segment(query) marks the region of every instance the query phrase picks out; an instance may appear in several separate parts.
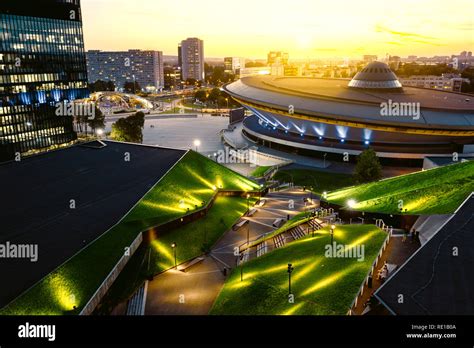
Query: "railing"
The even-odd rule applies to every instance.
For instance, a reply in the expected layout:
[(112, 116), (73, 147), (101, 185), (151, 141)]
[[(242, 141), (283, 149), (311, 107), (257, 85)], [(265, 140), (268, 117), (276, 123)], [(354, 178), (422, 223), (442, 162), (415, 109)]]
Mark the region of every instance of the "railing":
[[(359, 290), (354, 299), (347, 314), (348, 315), (352, 315), (353, 309), (357, 308), (359, 297), (361, 297), (364, 293), (364, 289), (366, 285), (368, 286), (370, 276), (372, 279), (376, 268), (386, 248), (390, 241), (391, 237), (391, 231), (387, 236), (377, 256), (372, 265), (370, 270), (367, 275), (364, 279), (361, 285)], [(382, 227), (376, 226), (380, 228)]]
[(386, 225), (382, 219), (378, 219), (375, 221), (375, 225), (386, 232), (391, 234), (393, 231), (393, 226)]
[(123, 255), (106, 278), (99, 287), (94, 294), (89, 300), (80, 313), (80, 315), (90, 315), (94, 310), (108, 291), (123, 269), (143, 241), (143, 235), (144, 234), (140, 233), (131, 244), (129, 248), (127, 253)]

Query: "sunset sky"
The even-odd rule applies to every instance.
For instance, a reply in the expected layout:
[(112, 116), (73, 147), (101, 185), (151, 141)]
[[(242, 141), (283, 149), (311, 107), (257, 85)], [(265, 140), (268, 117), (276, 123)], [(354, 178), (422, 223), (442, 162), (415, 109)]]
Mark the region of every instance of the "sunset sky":
[(363, 0), (231, 0), (82, 0), (82, 8), (86, 49), (123, 50), (132, 48), (161, 50), (166, 54), (176, 55), (178, 42), (187, 37), (198, 37), (205, 40), (205, 57), (243, 56), (249, 58), (265, 58), (269, 50), (280, 50), (289, 52), (291, 58), (318, 58), (341, 57), (358, 58), (365, 54), (376, 54), (382, 57), (386, 54), (406, 56), (412, 53), (419, 56), (448, 55), (465, 50), (474, 50), (474, 0), (399, 0), (395, 1)]

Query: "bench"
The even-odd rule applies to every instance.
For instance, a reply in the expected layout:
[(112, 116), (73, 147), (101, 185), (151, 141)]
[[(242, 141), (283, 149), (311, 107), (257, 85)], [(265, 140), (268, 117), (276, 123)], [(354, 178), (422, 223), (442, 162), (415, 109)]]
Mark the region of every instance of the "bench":
[(254, 208), (250, 210), (249, 211), (247, 214), (247, 216), (251, 217), (252, 216), (257, 212), (257, 209)]
[(283, 218), (279, 218), (275, 219), (272, 225), (277, 228), (281, 226), (283, 224), (284, 220)]
[(256, 205), (259, 207), (261, 207), (265, 205), (266, 201), (265, 199), (261, 199), (261, 201), (260, 199)]
[(243, 219), (241, 220), (233, 226), (233, 230), (235, 231), (239, 229), (245, 225), (245, 224), (249, 223), (249, 220)]
[(203, 257), (199, 257), (190, 261), (178, 266), (177, 269), (178, 270), (182, 272), (186, 272), (188, 269), (197, 264), (205, 260), (204, 259)]

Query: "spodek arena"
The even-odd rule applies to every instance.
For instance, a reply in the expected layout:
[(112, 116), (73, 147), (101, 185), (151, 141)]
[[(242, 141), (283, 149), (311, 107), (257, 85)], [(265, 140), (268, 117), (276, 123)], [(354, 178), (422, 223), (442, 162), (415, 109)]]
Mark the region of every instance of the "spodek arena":
[(225, 90), (253, 114), (243, 122), (243, 134), (257, 144), (285, 151), (318, 157), (324, 152), (335, 158), (342, 154), (356, 155), (371, 146), (384, 161), (401, 164), (418, 163), (426, 156), (474, 153), (474, 97), (464, 94), (432, 89), (403, 87), (397, 77), (384, 62), (371, 62), (352, 79), (327, 79), (296, 77), (251, 76), (224, 86)]

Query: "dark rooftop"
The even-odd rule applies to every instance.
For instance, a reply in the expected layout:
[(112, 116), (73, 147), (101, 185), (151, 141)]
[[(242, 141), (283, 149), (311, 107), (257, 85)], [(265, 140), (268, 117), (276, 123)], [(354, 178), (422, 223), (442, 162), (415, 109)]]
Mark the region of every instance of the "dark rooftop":
[[(185, 153), (186, 151), (106, 141), (103, 148), (76, 146), (25, 159), (20, 162), (11, 162), (0, 166), (0, 181), (2, 185), (2, 208), (0, 214), (2, 225), (0, 232), (0, 244), (38, 244), (38, 261), (34, 263), (24, 259), (0, 259), (0, 309), (23, 292), (63, 263), (118, 222), (165, 174)], [(70, 199), (75, 199), (77, 209), (70, 209)], [(125, 161), (126, 152), (130, 154), (130, 162)]]
[[(375, 294), (392, 313), (399, 315), (471, 315), (474, 311), (474, 193), (465, 202), (451, 219), (392, 276)], [(458, 256), (452, 255), (455, 247), (458, 251)], [(399, 295), (403, 295), (403, 303), (399, 303)]]

